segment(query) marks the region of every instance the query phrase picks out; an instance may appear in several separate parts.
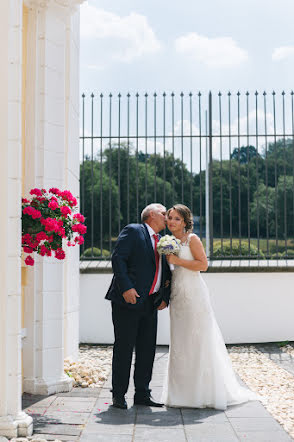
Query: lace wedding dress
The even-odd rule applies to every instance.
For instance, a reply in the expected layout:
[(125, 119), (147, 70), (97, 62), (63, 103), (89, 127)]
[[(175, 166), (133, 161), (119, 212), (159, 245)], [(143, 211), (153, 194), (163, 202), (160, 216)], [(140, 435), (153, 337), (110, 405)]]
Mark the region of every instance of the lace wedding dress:
[[(162, 401), (168, 406), (202, 408), (206, 407), (224, 410), (229, 405), (237, 404), (252, 400), (257, 400), (261, 398), (248, 389), (241, 386), (237, 380), (210, 302), (209, 291), (199, 271), (192, 271), (176, 265), (173, 273), (170, 306), (170, 345), (167, 376), (164, 384)], [(190, 250), (189, 244), (191, 237), (191, 233), (186, 243), (181, 245), (179, 257), (188, 260), (194, 259)]]

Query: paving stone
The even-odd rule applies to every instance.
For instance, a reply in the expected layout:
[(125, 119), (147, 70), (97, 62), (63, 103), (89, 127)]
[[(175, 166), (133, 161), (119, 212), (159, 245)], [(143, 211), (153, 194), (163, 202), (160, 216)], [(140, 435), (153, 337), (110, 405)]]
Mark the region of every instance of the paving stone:
[(236, 432), (249, 432), (253, 431), (257, 432), (259, 431), (264, 432), (264, 431), (268, 432), (281, 431), (281, 426), (272, 418), (259, 418), (249, 417), (251, 418), (244, 417), (242, 418), (232, 417), (228, 419)]
[(238, 436), (240, 441), (253, 442), (290, 442), (294, 440), (284, 431), (266, 432), (257, 432), (251, 431), (253, 432), (245, 432), (241, 433), (237, 432), (237, 436)]
[(86, 424), (90, 416), (90, 413), (77, 413), (61, 411), (60, 412), (54, 411), (48, 411), (43, 414), (43, 415), (36, 417), (34, 415), (34, 420), (39, 423), (44, 423), (48, 422), (48, 423), (52, 422), (52, 423), (56, 422), (58, 424), (70, 424), (77, 425)]
[(132, 435), (111, 434), (107, 434), (103, 433), (105, 434), (83, 434), (79, 440), (79, 442), (97, 442), (101, 441), (106, 442), (130, 442), (134, 441)]
[(26, 408), (30, 406), (39, 407), (47, 407), (49, 406), (55, 401), (56, 397), (55, 395), (48, 396), (40, 395), (32, 395), (25, 393), (24, 392), (22, 399), (22, 404), (23, 408)]
[(187, 425), (203, 423), (223, 423), (228, 422), (228, 419), (224, 412), (222, 411), (211, 409), (182, 409), (182, 414), (185, 427)]
[(235, 433), (229, 422), (221, 423), (210, 423), (203, 423), (191, 425), (185, 425), (185, 432), (187, 436), (188, 441), (223, 442), (237, 442), (238, 438)]
[(263, 406), (259, 401), (251, 401), (244, 404), (232, 406), (228, 408), (225, 412), (226, 416), (228, 417), (253, 418), (268, 418), (272, 417), (270, 414)]
[(79, 425), (57, 424), (51, 424), (53, 425), (38, 423), (34, 425), (34, 433), (43, 434), (47, 433), (52, 435), (61, 434), (68, 436), (78, 436), (80, 435), (82, 430), (83, 430), (83, 426)]
[(58, 397), (54, 402), (48, 409), (50, 412), (55, 411), (65, 411), (81, 413), (82, 412), (88, 413), (91, 412), (95, 404), (96, 400), (96, 398), (91, 398), (71, 397)]
[(106, 434), (104, 433), (111, 434), (128, 435), (132, 435), (134, 430), (134, 424), (132, 423), (123, 425), (118, 422), (116, 425), (115, 421), (111, 421), (108, 423), (88, 423), (83, 431), (83, 437), (84, 435), (93, 434)]
[(72, 442), (79, 441), (79, 435), (76, 436), (70, 435), (51, 434), (45, 433), (47, 434), (40, 433), (39, 434), (32, 436), (32, 440), (42, 438), (48, 441), (55, 440), (67, 441)]
[(138, 411), (136, 419), (136, 427), (160, 427), (160, 429), (163, 427), (170, 427), (177, 428), (183, 426), (183, 422), (180, 410), (175, 409), (175, 410), (171, 412), (165, 409), (160, 410), (160, 412), (158, 408), (150, 408), (146, 410), (146, 407), (144, 407), (144, 411), (141, 412), (140, 409), (142, 407), (138, 407)]
[(100, 388), (73, 388), (70, 392), (60, 393), (56, 394), (57, 397), (99, 397), (100, 392), (102, 388), (103, 387), (98, 387)]
[(183, 429), (178, 429), (170, 428), (172, 429), (162, 428), (158, 429), (142, 427), (136, 427), (134, 438), (135, 442), (139, 441), (160, 442), (186, 442), (185, 434)]

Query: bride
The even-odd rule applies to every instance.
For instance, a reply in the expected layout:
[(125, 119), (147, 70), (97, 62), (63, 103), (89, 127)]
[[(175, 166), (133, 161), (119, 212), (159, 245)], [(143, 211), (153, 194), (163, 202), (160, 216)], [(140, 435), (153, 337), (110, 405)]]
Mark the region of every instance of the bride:
[(170, 310), (170, 345), (167, 375), (163, 392), (163, 402), (168, 406), (202, 408), (206, 407), (224, 410), (228, 405), (239, 404), (247, 401), (260, 399), (256, 394), (241, 386), (237, 380), (211, 305), (208, 289), (199, 271), (207, 271), (208, 264), (203, 246), (199, 238), (191, 232), (193, 225), (192, 213), (189, 208), (181, 204), (177, 204), (167, 211), (167, 226), (171, 233), (181, 241), (179, 256), (167, 255), (168, 262), (175, 265), (172, 280)]

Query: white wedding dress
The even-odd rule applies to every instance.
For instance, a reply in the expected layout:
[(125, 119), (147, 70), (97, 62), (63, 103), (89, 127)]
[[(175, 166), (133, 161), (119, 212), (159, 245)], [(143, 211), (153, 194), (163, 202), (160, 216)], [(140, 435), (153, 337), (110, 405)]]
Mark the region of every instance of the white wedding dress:
[[(175, 266), (172, 278), (170, 309), (170, 343), (167, 376), (164, 384), (162, 400), (166, 406), (201, 408), (208, 407), (223, 410), (229, 405), (239, 404), (251, 400), (257, 400), (261, 398), (248, 389), (241, 386), (236, 378), (234, 371), (212, 308), (208, 289), (199, 271), (192, 271), (180, 266)], [(188, 260), (194, 259), (190, 250), (189, 244), (191, 237), (191, 233), (186, 243), (181, 245), (179, 257)]]

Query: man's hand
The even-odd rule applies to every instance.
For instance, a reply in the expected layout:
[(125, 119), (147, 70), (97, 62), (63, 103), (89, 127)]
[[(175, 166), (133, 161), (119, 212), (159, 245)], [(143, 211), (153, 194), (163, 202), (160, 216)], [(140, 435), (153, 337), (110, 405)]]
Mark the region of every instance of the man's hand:
[(137, 300), (136, 298), (140, 297), (137, 292), (134, 288), (133, 288), (124, 292), (123, 295), (124, 298), (127, 303), (136, 304)]
[(158, 310), (162, 310), (166, 308), (167, 306), (166, 302), (164, 301), (163, 300), (157, 309)]

